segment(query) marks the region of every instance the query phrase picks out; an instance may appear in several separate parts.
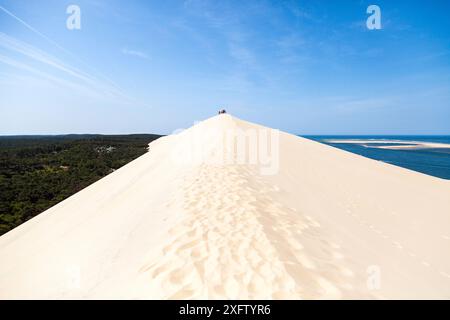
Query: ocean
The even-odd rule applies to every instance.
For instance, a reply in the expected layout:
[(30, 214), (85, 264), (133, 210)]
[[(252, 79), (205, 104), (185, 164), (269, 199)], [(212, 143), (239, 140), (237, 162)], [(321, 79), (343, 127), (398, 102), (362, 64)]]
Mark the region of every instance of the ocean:
[(382, 161), (390, 164), (395, 165), (426, 174), (444, 179), (450, 179), (450, 148), (438, 148), (431, 146), (426, 148), (408, 149), (386, 149), (383, 147), (402, 146), (409, 142), (420, 143), (438, 143), (450, 145), (450, 136), (303, 136), (303, 137), (317, 141), (369, 158)]

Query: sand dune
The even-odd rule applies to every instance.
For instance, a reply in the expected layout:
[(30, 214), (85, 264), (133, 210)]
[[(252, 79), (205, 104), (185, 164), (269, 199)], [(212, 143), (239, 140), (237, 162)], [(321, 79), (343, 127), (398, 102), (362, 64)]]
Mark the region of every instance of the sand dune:
[(196, 299), (200, 298), (293, 299), (450, 298), (450, 182), (372, 160), (312, 141), (243, 121), (227, 115), (220, 115), (202, 122), (178, 134), (165, 137), (151, 143), (148, 153), (8, 233), (0, 237), (0, 298), (33, 298)]

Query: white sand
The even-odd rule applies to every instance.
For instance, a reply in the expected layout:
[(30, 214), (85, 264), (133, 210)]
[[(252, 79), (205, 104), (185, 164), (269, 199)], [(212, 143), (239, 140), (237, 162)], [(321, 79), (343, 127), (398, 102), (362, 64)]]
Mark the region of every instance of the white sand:
[[(329, 143), (342, 144), (357, 144), (361, 145), (365, 147), (373, 148), (386, 149), (396, 150), (409, 149), (435, 149), (433, 148), (442, 149), (446, 149), (450, 148), (450, 144), (442, 143), (431, 142), (417, 141), (395, 140), (385, 139), (387, 140), (381, 140), (369, 139), (365, 140), (361, 139), (329, 139), (325, 141)], [(392, 143), (396, 145), (378, 146), (375, 144), (389, 144)]]
[[(450, 182), (369, 159), (286, 133), (279, 133), (279, 145), (272, 143), (270, 149), (279, 154), (279, 163), (272, 175), (264, 175), (259, 164), (233, 164), (195, 163), (184, 153), (174, 154), (174, 150), (190, 144), (200, 135), (205, 159), (210, 159), (216, 150), (224, 150), (224, 139), (212, 132), (242, 129), (266, 130), (262, 127), (221, 114), (179, 134), (162, 138), (152, 143), (148, 153), (8, 233), (0, 237), (0, 298), (163, 298), (313, 298), (450, 298)], [(232, 147), (227, 152), (232, 154), (237, 149)]]

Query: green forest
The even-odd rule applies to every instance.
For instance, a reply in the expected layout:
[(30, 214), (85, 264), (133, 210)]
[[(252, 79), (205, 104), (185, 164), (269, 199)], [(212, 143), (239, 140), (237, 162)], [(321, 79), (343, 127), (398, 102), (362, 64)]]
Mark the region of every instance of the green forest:
[(147, 151), (148, 143), (160, 137), (159, 135), (143, 134), (133, 135), (73, 135), (51, 136), (0, 136), (0, 235), (5, 233), (112, 172), (143, 154)]

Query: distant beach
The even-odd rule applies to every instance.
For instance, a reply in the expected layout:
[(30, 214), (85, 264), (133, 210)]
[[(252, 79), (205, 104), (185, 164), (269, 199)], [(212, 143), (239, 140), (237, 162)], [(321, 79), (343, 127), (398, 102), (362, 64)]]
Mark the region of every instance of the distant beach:
[(378, 160), (395, 165), (419, 172), (444, 179), (450, 179), (450, 136), (304, 136), (304, 137), (317, 141), (354, 153), (376, 160)]

